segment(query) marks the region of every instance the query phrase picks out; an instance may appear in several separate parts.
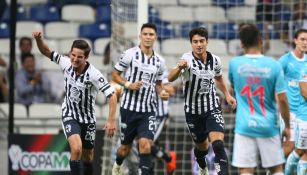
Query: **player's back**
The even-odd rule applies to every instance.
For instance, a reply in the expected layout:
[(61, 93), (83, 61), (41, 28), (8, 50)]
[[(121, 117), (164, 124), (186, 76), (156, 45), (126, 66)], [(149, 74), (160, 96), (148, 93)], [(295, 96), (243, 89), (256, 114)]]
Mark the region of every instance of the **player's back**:
[(233, 58), (230, 63), (229, 74), (229, 79), (233, 85), (238, 105), (237, 107), (236, 120), (236, 127), (235, 132), (245, 135), (256, 137), (270, 137), (278, 134), (277, 117), (277, 111), (275, 99), (275, 93), (281, 92), (285, 90), (284, 84), (283, 73), (280, 64), (272, 58), (261, 55), (246, 55)]

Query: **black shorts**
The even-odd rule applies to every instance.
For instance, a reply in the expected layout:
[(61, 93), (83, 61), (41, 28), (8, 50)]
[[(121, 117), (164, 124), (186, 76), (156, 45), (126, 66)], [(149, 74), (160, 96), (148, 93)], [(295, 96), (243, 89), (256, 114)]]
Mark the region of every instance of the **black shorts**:
[(209, 133), (213, 131), (219, 132), (223, 132), (224, 134), (224, 118), (223, 118), (221, 110), (217, 109), (213, 111), (212, 111), (199, 115), (197, 114), (185, 113), (186, 118), (186, 122), (191, 136), (194, 142), (197, 143), (201, 143), (207, 138)]
[(155, 112), (136, 112), (124, 109), (125, 108), (120, 108), (120, 135), (121, 143), (125, 145), (133, 144), (132, 143), (133, 141), (136, 136), (139, 138), (147, 138), (153, 140), (156, 128), (156, 122), (155, 124), (156, 119)]
[(68, 117), (63, 117), (62, 120), (62, 124), (65, 135), (67, 139), (72, 135), (75, 134), (79, 134), (81, 138), (82, 144), (82, 148), (85, 149), (93, 149), (94, 147), (95, 138), (96, 132), (96, 125), (95, 123), (83, 124), (85, 123), (80, 123), (77, 121), (71, 118), (71, 119)]

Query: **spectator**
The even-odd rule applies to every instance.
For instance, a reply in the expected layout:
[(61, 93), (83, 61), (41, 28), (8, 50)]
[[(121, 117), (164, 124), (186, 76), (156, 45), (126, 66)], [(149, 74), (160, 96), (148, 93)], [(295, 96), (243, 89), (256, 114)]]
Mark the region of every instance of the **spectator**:
[(288, 44), (289, 48), (291, 48), (290, 51), (293, 47), (293, 36), (296, 30), (297, 31), (299, 29), (307, 29), (307, 8), (307, 3), (302, 0), (299, 0), (295, 3), (294, 4), (293, 13), (292, 20), (291, 20), (284, 25), (283, 30), (282, 38), (285, 43)]
[(16, 60), (18, 67), (18, 68), (22, 67), (22, 62), (21, 58), (23, 54), (31, 54), (32, 52), (32, 39), (28, 37), (21, 37), (19, 41), (19, 48), (20, 54), (16, 56)]
[(27, 108), (33, 103), (39, 103), (50, 102), (50, 84), (49, 79), (36, 69), (35, 60), (35, 56), (29, 53), (26, 53), (22, 55), (21, 59), (22, 67), (21, 69), (17, 71), (15, 81), (16, 89), (17, 93), (16, 98), (17, 96), (17, 102), (20, 103), (24, 104)]

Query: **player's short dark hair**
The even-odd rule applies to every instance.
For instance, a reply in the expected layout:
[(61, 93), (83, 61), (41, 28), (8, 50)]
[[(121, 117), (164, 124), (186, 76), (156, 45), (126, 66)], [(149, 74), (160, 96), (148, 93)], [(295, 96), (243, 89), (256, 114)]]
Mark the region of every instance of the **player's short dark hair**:
[(242, 43), (245, 48), (249, 48), (251, 47), (258, 46), (259, 39), (261, 39), (261, 35), (259, 30), (255, 25), (251, 24), (246, 24), (240, 28), (239, 33), (239, 37)]
[(35, 58), (33, 54), (29, 53), (23, 53), (21, 56), (21, 63), (23, 64), (27, 58), (32, 58), (34, 60), (35, 60), (34, 57)]
[(77, 48), (83, 50), (84, 52), (85, 57), (88, 57), (91, 50), (91, 49), (88, 43), (84, 40), (74, 40), (72, 45), (71, 48), (71, 52), (73, 48)]
[(198, 35), (206, 38), (207, 41), (208, 39), (208, 30), (206, 28), (202, 27), (199, 27), (192, 29), (189, 33), (190, 42), (192, 42), (192, 39), (194, 35)]
[[(307, 29), (300, 28), (299, 30), (298, 28), (297, 32), (296, 30), (294, 34), (294, 39), (297, 39), (301, 33), (307, 33)], [(294, 41), (293, 39), (292, 43), (292, 47), (295, 48), (296, 46), (295, 42)]]
[(19, 48), (21, 46), (24, 41), (28, 41), (32, 47), (32, 39), (29, 37), (21, 37), (19, 41)]
[(150, 28), (153, 29), (157, 34), (157, 28), (155, 24), (151, 23), (144, 23), (141, 28), (141, 32), (144, 28)]

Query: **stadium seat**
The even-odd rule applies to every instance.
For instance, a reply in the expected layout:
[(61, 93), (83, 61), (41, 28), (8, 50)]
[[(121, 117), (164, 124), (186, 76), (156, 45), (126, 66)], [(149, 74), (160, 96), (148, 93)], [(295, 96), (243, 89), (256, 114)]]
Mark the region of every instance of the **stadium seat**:
[(190, 6), (208, 6), (212, 4), (211, 0), (179, 0), (179, 4), (181, 5)]
[(284, 54), (288, 51), (289, 51), (287, 45), (283, 42), (281, 41), (283, 40), (275, 39), (271, 39), (270, 42), (270, 48), (267, 52), (266, 54), (275, 58), (279, 58), (280, 56)]
[[(14, 117), (17, 118), (27, 118), (27, 111), (26, 107), (22, 104), (16, 103), (14, 103)], [(9, 103), (0, 103), (0, 112), (7, 116), (9, 115)]]
[(107, 38), (111, 37), (111, 29), (109, 25), (107, 24), (99, 24), (93, 23), (95, 24), (81, 24), (79, 28), (79, 37), (90, 38), (88, 39), (94, 40), (98, 38)]
[[(196, 7), (194, 11), (195, 20), (207, 23), (217, 23), (226, 22), (227, 20), (225, 16), (225, 11), (222, 7), (214, 6), (203, 6), (199, 7)], [(205, 12), (205, 16), (204, 14)]]
[(159, 11), (155, 8), (151, 6), (149, 6), (148, 12), (148, 16), (149, 20), (148, 21), (152, 23), (158, 22), (161, 21)]
[(43, 57), (38, 59), (40, 59), (41, 66), (41, 70), (44, 71), (61, 71), (60, 66), (56, 64), (57, 63), (51, 61), (50, 59), (44, 58)]
[(244, 0), (213, 0), (213, 5), (216, 5), (224, 8), (228, 8), (234, 6), (240, 6), (244, 5)]
[(163, 21), (161, 21), (157, 23), (156, 24), (158, 36), (159, 39), (166, 39), (171, 38), (175, 36), (175, 29), (173, 25), (169, 22)]
[(88, 5), (64, 5), (62, 9), (62, 20), (79, 23), (91, 23), (95, 22), (95, 20), (94, 11), (92, 7)]
[(231, 39), (233, 40), (229, 40), (228, 47), (228, 54), (233, 55), (233, 56), (241, 54), (241, 53), (243, 50), (241, 47), (241, 41), (238, 39)]
[(90, 56), (89, 54), (89, 58), (88, 60), (93, 66), (94, 64), (94, 67), (101, 71), (103, 71), (104, 67), (102, 63), (102, 57), (103, 59), (102, 55), (95, 55), (91, 54)]
[(233, 39), (237, 38), (238, 32), (237, 32), (239, 27), (238, 24), (232, 23), (218, 23), (213, 25), (213, 32), (212, 37), (218, 39), (227, 39), (225, 40)]
[[(77, 38), (78, 36), (78, 29), (79, 25), (74, 24), (66, 22), (50, 22), (45, 25), (45, 36), (50, 39), (62, 39), (73, 38)], [(63, 32), (64, 31), (66, 32)]]
[[(223, 72), (228, 71), (229, 67), (229, 63), (233, 56), (229, 55), (227, 55), (227, 53), (223, 55), (216, 55), (220, 57), (222, 69)], [(225, 78), (229, 79), (228, 78), (228, 76), (223, 78), (225, 79), (223, 80), (227, 80)]]
[(47, 103), (33, 103), (29, 108), (29, 114), (30, 118), (51, 118), (49, 119), (56, 118), (61, 119), (62, 113), (61, 105), (57, 104)]
[(37, 4), (45, 4), (49, 1), (47, 0), (18, 0), (18, 3), (26, 6), (31, 6)]
[(150, 0), (148, 1), (149, 3), (150, 4), (154, 6), (176, 6), (177, 4), (177, 0)]
[(17, 21), (16, 28), (16, 37), (18, 38), (26, 36), (31, 37), (32, 37), (32, 32), (35, 31), (43, 31), (43, 27), (42, 23), (34, 21), (19, 21), (18, 23)]
[(162, 7), (159, 9), (161, 21), (162, 20), (178, 23), (183, 22), (187, 22), (192, 21), (194, 20), (193, 15), (193, 11), (191, 7), (184, 7), (174, 6), (171, 6), (167, 7)]
[(0, 24), (0, 38), (9, 38), (10, 36), (10, 28), (8, 23), (2, 22)]
[[(5, 39), (0, 39), (0, 47), (1, 45), (0, 49), (0, 53), (2, 54), (9, 55), (10, 51), (10, 39), (8, 38), (3, 38)], [(1, 23), (0, 26), (0, 35), (2, 31), (1, 30)]]
[(256, 6), (257, 4), (257, 0), (245, 0), (244, 4), (247, 6)]
[(198, 21), (193, 21), (195, 22), (190, 22), (182, 23), (180, 26), (180, 36), (183, 38), (187, 38), (189, 37), (189, 33), (191, 29), (198, 27), (207, 27), (204, 24)]
[[(270, 25), (267, 26), (268, 29), (267, 30), (265, 29), (266, 27), (264, 23), (257, 23), (256, 25), (257, 27), (260, 31), (262, 35), (262, 37), (265, 37), (265, 35), (269, 34), (269, 38), (272, 39), (280, 39), (280, 31), (276, 30), (274, 30), (274, 26), (270, 24)], [(269, 32), (267, 33), (265, 32)]]
[(189, 40), (183, 39), (167, 39), (162, 41), (161, 46), (163, 54), (172, 55), (179, 55), (181, 56), (182, 54), (191, 50), (191, 48)]
[(164, 57), (167, 69), (169, 70), (173, 68), (177, 65), (178, 62), (181, 57), (180, 55), (165, 55)]
[(111, 6), (107, 5), (109, 6), (101, 6), (97, 7), (96, 12), (96, 23), (106, 23), (110, 24), (111, 22)]
[[(17, 7), (16, 20), (18, 21), (29, 20), (26, 9), (24, 6), (19, 6)], [(0, 21), (9, 22), (10, 20), (10, 15), (11, 17), (10, 10), (10, 6), (7, 6), (2, 16)]]
[(32, 6), (30, 10), (30, 19), (35, 21), (39, 21), (43, 23), (54, 21), (58, 21), (60, 20), (60, 16), (58, 8), (54, 6), (50, 6), (44, 5), (46, 6), (39, 5), (41, 6)]
[(106, 46), (110, 41), (110, 38), (99, 38), (95, 40), (94, 43), (94, 52), (95, 54), (99, 54), (102, 55)]
[(256, 8), (254, 7), (244, 6), (240, 6), (242, 7), (232, 7), (228, 9), (227, 8), (226, 14), (227, 18), (232, 22), (254, 22), (256, 19)]
[(58, 49), (59, 53), (66, 55), (64, 54), (69, 54), (70, 50), (71, 50), (71, 46), (74, 40), (78, 39), (82, 39), (86, 41), (89, 45), (91, 49), (92, 48), (92, 44), (91, 40), (90, 40), (86, 38), (73, 38), (69, 39), (65, 39), (61, 40), (58, 42), (59, 46), (59, 51)]
[[(51, 50), (53, 50), (58, 51), (59, 49), (58, 42), (57, 40), (53, 40), (45, 39), (45, 41)], [(35, 54), (41, 55), (41, 53), (38, 48), (36, 44), (33, 44), (33, 47), (32, 52)], [(20, 54), (20, 49), (19, 49), (15, 51), (17, 52), (16, 53)], [(32, 42), (35, 43), (34, 39)], [(18, 44), (17, 46), (19, 47)]]
[(223, 55), (227, 55), (228, 51), (227, 53), (227, 45), (225, 41), (221, 39), (209, 39), (208, 42), (209, 42), (208, 45), (207, 50), (212, 53), (217, 55), (218, 56)]

